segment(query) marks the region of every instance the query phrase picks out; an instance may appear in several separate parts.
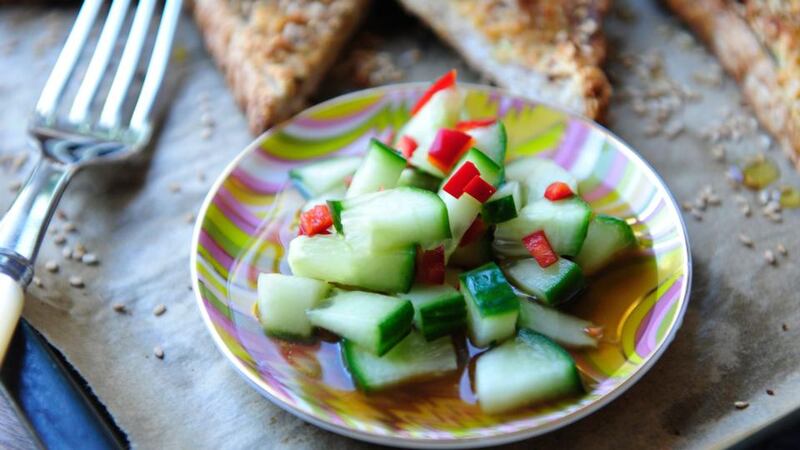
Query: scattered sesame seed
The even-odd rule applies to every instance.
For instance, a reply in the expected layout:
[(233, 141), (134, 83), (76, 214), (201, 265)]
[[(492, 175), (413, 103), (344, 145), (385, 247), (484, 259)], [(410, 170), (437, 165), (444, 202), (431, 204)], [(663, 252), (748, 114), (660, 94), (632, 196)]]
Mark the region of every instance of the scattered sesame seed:
[(164, 357), (164, 352), (161, 346), (158, 345), (154, 347), (153, 352), (154, 356), (159, 359), (163, 359)]
[(51, 235), (55, 235), (59, 233), (59, 230), (57, 226), (51, 225), (48, 230), (48, 233)]
[(711, 194), (706, 197), (706, 200), (709, 205), (718, 206), (722, 203), (722, 199), (718, 196), (715, 194)]
[(58, 272), (59, 268), (59, 264), (56, 261), (50, 260), (45, 263), (45, 269), (50, 272), (53, 273)]
[(701, 211), (705, 211), (707, 204), (706, 197), (702, 196), (700, 196), (695, 199), (694, 204), (695, 208)]
[(778, 244), (776, 247), (777, 252), (783, 256), (788, 256), (788, 251), (786, 247), (782, 244)]
[(735, 401), (734, 404), (735, 408), (741, 410), (745, 409), (749, 406), (749, 402), (743, 401)]
[(767, 263), (771, 265), (776, 265), (777, 261), (774, 254), (771, 250), (766, 250), (764, 253), (764, 258)]
[(211, 127), (215, 125), (214, 119), (210, 113), (203, 113), (200, 118), (201, 124), (205, 127)]
[(738, 236), (739, 241), (744, 245), (748, 247), (753, 247), (754, 243), (750, 237), (744, 234), (740, 233)]
[(60, 220), (67, 220), (68, 218), (67, 214), (61, 209), (57, 209), (55, 213), (56, 217)]
[(41, 280), (38, 276), (33, 276), (32, 279), (33, 284), (40, 288), (44, 287), (43, 286), (43, 284)]
[(703, 217), (701, 210), (693, 209), (691, 211), (691, 214), (695, 220), (700, 221), (702, 221)]
[(782, 330), (785, 332), (789, 330), (788, 324), (784, 323), (782, 325)]
[(118, 313), (123, 314), (127, 312), (127, 308), (124, 304), (120, 303), (114, 303), (112, 306), (113, 310)]
[(200, 136), (202, 140), (209, 140), (211, 137), (213, 133), (213, 129), (209, 127), (203, 127), (201, 130)]
[(95, 265), (99, 263), (99, 261), (96, 255), (92, 253), (86, 253), (81, 257), (81, 261), (83, 264), (90, 265)]
[(75, 224), (71, 222), (65, 222), (64, 225), (64, 231), (70, 232), (74, 232), (77, 231), (77, 228)]
[(76, 288), (82, 288), (86, 285), (85, 284), (82, 278), (77, 276), (70, 276), (69, 281), (70, 285)]
[(725, 148), (720, 145), (716, 145), (711, 148), (711, 153), (713, 158), (717, 161), (721, 162), (725, 160)]
[(174, 193), (177, 193), (181, 191), (181, 186), (177, 183), (173, 183), (169, 185), (169, 190)]
[(782, 215), (779, 213), (775, 212), (771, 212), (766, 214), (765, 215), (765, 216), (775, 223), (781, 223), (782, 221)]
[(767, 395), (772, 396), (776, 395), (775, 394), (775, 392), (771, 389), (766, 389), (766, 391)]
[(737, 203), (742, 204), (749, 204), (749, 201), (744, 196), (740, 194), (736, 194), (735, 196), (734, 194), (734, 199)]
[(155, 316), (159, 316), (163, 315), (166, 311), (167, 309), (165, 305), (163, 304), (159, 304), (154, 308), (153, 313)]
[(62, 245), (66, 243), (66, 238), (63, 234), (59, 234), (54, 237), (54, 243), (57, 245)]
[(62, 249), (62, 256), (66, 259), (71, 259), (72, 255), (72, 251), (70, 248), (66, 248), (66, 247)]
[(693, 203), (688, 201), (685, 201), (681, 203), (681, 206), (684, 211), (689, 212), (693, 209)]
[(752, 212), (750, 207), (749, 204), (744, 204), (740, 209), (740, 210), (745, 217), (750, 217)]
[(757, 198), (760, 205), (764, 206), (768, 204), (770, 199), (770, 195), (768, 191), (764, 190), (760, 191)]
[(79, 243), (75, 247), (72, 252), (72, 258), (76, 260), (82, 260), (83, 256), (86, 254), (86, 250), (84, 246)]
[(192, 213), (188, 213), (185, 217), (185, 221), (188, 223), (193, 223), (195, 219), (195, 215)]
[(11, 182), (10, 182), (8, 186), (10, 191), (17, 191), (21, 188), (22, 184), (19, 180), (15, 180)]

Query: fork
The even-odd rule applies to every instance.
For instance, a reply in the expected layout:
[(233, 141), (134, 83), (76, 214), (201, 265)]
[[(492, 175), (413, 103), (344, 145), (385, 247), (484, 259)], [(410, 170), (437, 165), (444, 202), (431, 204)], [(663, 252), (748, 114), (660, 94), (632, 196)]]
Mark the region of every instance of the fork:
[[(63, 100), (65, 89), (73, 75), (105, 0), (86, 0), (82, 5), (70, 33), (40, 96), (29, 124), (28, 131), (40, 154), (38, 162), (4, 217), (0, 221), (0, 365), (4, 359), (12, 335), (21, 314), (25, 289), (33, 277), (33, 264), (46, 229), (61, 196), (73, 175), (86, 166), (123, 160), (139, 152), (150, 140), (152, 133), (152, 110), (169, 61), (173, 39), (181, 9), (181, 0), (166, 0), (143, 82), (129, 119), (124, 114), (123, 107), (132, 90), (131, 86), (145, 43), (155, 10), (156, 0), (140, 0), (136, 7), (128, 36), (106, 97), (99, 112), (92, 108), (103, 78), (111, 72), (110, 61), (124, 22), (131, 9), (129, 0), (112, 0), (94, 50), (71, 106)], [(67, 114), (59, 113), (59, 103), (69, 107)]]

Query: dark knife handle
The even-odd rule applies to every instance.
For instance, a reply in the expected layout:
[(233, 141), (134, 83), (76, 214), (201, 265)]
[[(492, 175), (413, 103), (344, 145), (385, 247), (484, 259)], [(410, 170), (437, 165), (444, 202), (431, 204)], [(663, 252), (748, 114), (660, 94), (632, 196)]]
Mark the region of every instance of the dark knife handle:
[(127, 447), (127, 443), (109, 417), (98, 409), (78, 379), (38, 332), (33, 329), (25, 320), (21, 320), (17, 328), (0, 375), (7, 392), (25, 418), (43, 446), (48, 449), (122, 449)]

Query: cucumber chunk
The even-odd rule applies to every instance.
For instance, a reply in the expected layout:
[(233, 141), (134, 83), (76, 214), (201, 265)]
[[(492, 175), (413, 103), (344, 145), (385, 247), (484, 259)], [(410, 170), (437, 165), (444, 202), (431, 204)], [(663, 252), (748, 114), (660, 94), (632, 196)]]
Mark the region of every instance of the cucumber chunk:
[(529, 254), (522, 243), (522, 238), (538, 230), (543, 230), (551, 246), (556, 253), (563, 256), (574, 256), (578, 254), (586, 237), (592, 212), (588, 204), (576, 196), (567, 199), (555, 201), (541, 199), (529, 204), (521, 209), (517, 218), (497, 225), (495, 232), (495, 250), (506, 256), (525, 256)]
[(328, 200), (338, 200), (344, 198), (346, 191), (346, 187), (342, 184), (335, 187), (330, 190), (323, 193), (308, 200), (304, 205), (301, 210), (301, 212), (305, 212), (319, 205), (327, 205)]
[(509, 181), (499, 188), (498, 190), (483, 206), (481, 215), (486, 223), (491, 224), (502, 223), (517, 217), (522, 204), (521, 188), (519, 183), (515, 181)]
[(406, 167), (406, 159), (388, 146), (373, 138), (370, 142), (368, 150), (362, 163), (356, 171), (345, 196), (348, 198), (385, 189), (390, 189), (395, 187), (402, 172)]
[(419, 244), (425, 247), (451, 237), (447, 209), (441, 198), (434, 193), (416, 188), (403, 187), (363, 195), (341, 201), (329, 201), (335, 226), (338, 232), (344, 235), (351, 241), (355, 240), (373, 250), (401, 248), (414, 244)]
[(468, 269), (472, 269), (492, 261), (492, 243), (487, 234), (478, 239), (466, 245), (457, 247), (453, 252), (449, 260), (449, 264), (455, 266)]
[(523, 193), (527, 203), (531, 203), (543, 198), (545, 190), (551, 183), (559, 181), (567, 184), (577, 196), (578, 192), (578, 186), (577, 179), (569, 172), (551, 160), (534, 157), (524, 157), (510, 162), (506, 167), (506, 178), (517, 181), (523, 184)]
[(445, 337), (429, 342), (418, 333), (413, 331), (384, 356), (379, 357), (363, 349), (349, 340), (345, 340), (342, 345), (343, 358), (352, 376), (358, 387), (367, 392), (372, 392), (411, 382), (435, 378), (457, 369), (457, 359), (455, 350), (450, 337)]
[(261, 273), (258, 277), (258, 318), (262, 326), (267, 333), (274, 336), (289, 339), (307, 339), (311, 337), (314, 328), (306, 316), (306, 310), (314, 307), (329, 294), (331, 287), (326, 282), (313, 279), (276, 273)]
[(471, 271), (462, 273), (460, 277), (461, 292), (464, 296), (467, 306), (467, 320), (471, 339), (475, 345), (484, 347), (507, 338), (513, 336), (519, 309), (517, 298), (498, 265), (492, 262)]
[(457, 88), (453, 86), (439, 91), (413, 116), (397, 135), (398, 139), (403, 136), (409, 136), (417, 143), (417, 147), (409, 160), (415, 167), (439, 178), (444, 177), (444, 173), (428, 161), (428, 152), (440, 128), (452, 128), (458, 120), (462, 104), (462, 97)]
[(415, 286), (407, 294), (399, 294), (400, 298), (410, 300), (414, 307), (414, 325), (421, 332), (425, 339), (430, 341), (452, 333), (464, 327), (466, 320), (466, 307), (463, 296), (460, 292), (451, 286), (441, 285), (437, 286)]
[(501, 167), (504, 163), (507, 147), (507, 138), (505, 126), (502, 122), (498, 121), (487, 126), (474, 128), (465, 132), (474, 139), (474, 147), (480, 150)]
[(369, 290), (391, 293), (408, 291), (414, 279), (416, 250), (413, 246), (389, 251), (373, 252), (360, 245), (353, 245), (342, 237), (334, 235), (318, 235), (313, 237), (299, 236), (290, 241), (288, 256), (289, 266), (295, 275), (302, 276)]
[(596, 348), (598, 344), (598, 339), (588, 334), (587, 330), (596, 327), (593, 323), (542, 305), (534, 301), (520, 297), (520, 312), (517, 327), (530, 329), (546, 336), (564, 347), (577, 349)]
[(573, 262), (561, 257), (557, 262), (545, 268), (541, 267), (536, 260), (529, 258), (510, 262), (504, 265), (505, 272), (512, 284), (520, 290), (535, 297), (544, 303), (553, 306), (563, 303), (572, 298), (585, 287), (585, 279), (579, 266)]
[(437, 192), (441, 181), (441, 179), (415, 168), (410, 167), (403, 170), (397, 183), (397, 187), (413, 187), (433, 192)]
[(610, 262), (623, 251), (636, 245), (636, 239), (630, 226), (622, 219), (606, 215), (597, 215), (589, 225), (588, 232), (582, 248), (575, 259), (585, 274), (590, 275), (596, 273)]
[(290, 178), (301, 192), (307, 198), (312, 198), (320, 195), (338, 186), (344, 186), (344, 180), (348, 177), (354, 174), (357, 169), (361, 164), (362, 157), (353, 156), (351, 157), (333, 157), (292, 169), (289, 172)]
[(582, 393), (583, 389), (577, 369), (573, 359), (567, 352), (545, 336), (523, 328), (518, 332), (517, 337), (481, 355), (477, 360), (475, 372), (475, 385), (480, 407), (485, 413), (494, 414), (505, 412), (536, 403)]
[(356, 344), (365, 350), (379, 356), (384, 355), (406, 336), (411, 330), (414, 312), (411, 302), (394, 297), (359, 291), (346, 291), (335, 295), (307, 313), (308, 318), (313, 325), (330, 331)]
[(503, 181), (504, 174), (502, 165), (497, 164), (487, 155), (477, 148), (473, 147), (466, 152), (452, 170), (451, 177), (465, 162), (472, 162), (480, 172), (480, 176), (487, 182), (496, 187)]

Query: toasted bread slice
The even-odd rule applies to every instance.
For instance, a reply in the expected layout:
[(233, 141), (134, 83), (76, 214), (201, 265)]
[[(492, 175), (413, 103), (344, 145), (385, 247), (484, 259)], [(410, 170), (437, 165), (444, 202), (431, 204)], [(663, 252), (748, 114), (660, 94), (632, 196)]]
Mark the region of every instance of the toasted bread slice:
[(569, 110), (593, 118), (600, 118), (606, 109), (611, 91), (608, 80), (599, 67), (605, 56), (606, 47), (600, 24), (608, 5), (606, 0), (480, 0), (470, 1), (448, 0), (399, 0), (405, 7), (423, 20), (440, 36), (458, 50), (471, 66), (511, 92), (564, 107)]
[(741, 2), (725, 0), (664, 0), (670, 7), (685, 20), (708, 45), (729, 73), (737, 79), (745, 97), (752, 106), (761, 123), (777, 140), (796, 166), (800, 170), (800, 3), (788, 1), (748, 0)]
[(275, 122), (286, 118), (303, 107), (308, 96), (313, 92), (366, 11), (368, 0), (293, 1), (265, 0), (193, 0), (193, 10), (209, 51), (224, 73), (237, 101), (244, 110), (252, 133), (259, 133)]

